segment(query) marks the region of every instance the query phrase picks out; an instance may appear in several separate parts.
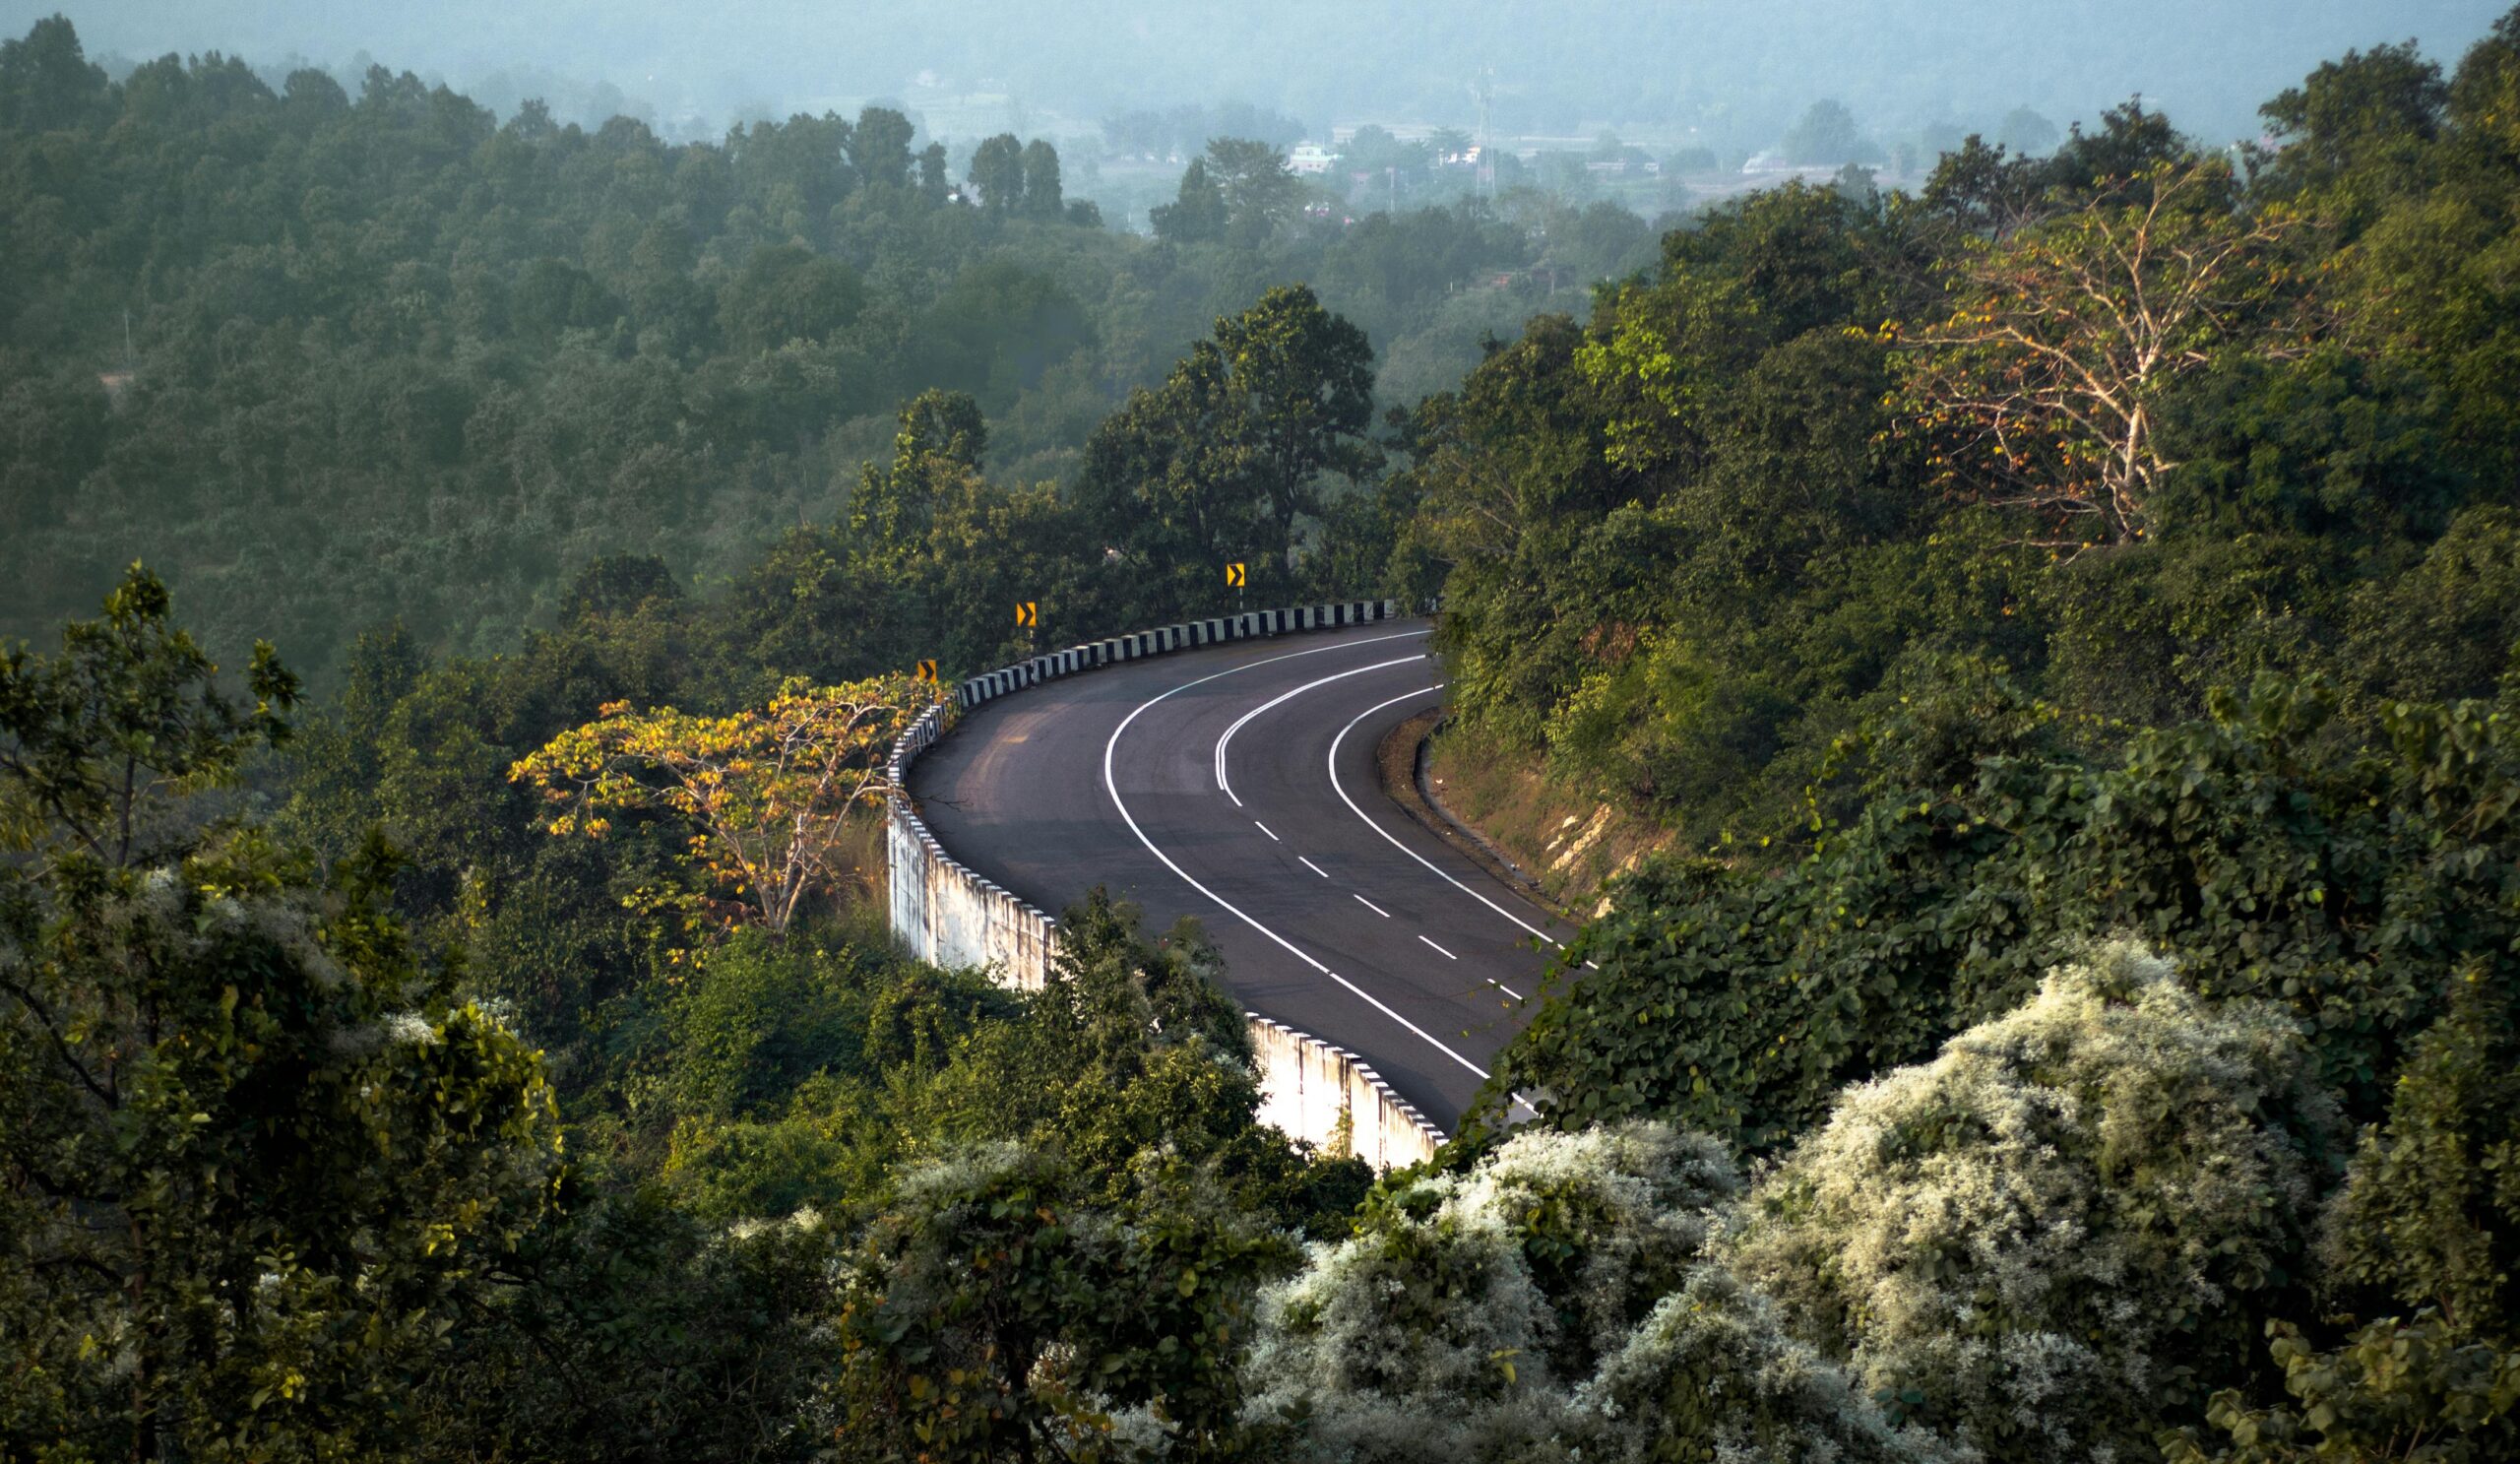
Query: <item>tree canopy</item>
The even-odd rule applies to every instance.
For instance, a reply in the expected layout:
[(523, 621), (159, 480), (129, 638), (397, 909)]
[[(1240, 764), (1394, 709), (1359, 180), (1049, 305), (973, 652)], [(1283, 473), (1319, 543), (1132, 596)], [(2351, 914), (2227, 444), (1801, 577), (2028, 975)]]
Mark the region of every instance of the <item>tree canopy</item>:
[[(1797, 1460), (2505, 1460), (2518, 1448), (2520, 539), (2509, 280), (2520, 207), (2520, 11), (2451, 67), (2403, 45), (2347, 54), (2269, 102), (2260, 146), (2207, 151), (2138, 102), (2052, 137), (2030, 115), (1951, 145), (1913, 192), (1860, 169), (1852, 108), (1813, 107), (1794, 148), (1851, 165), (1651, 225), (1583, 190), (1646, 159), (1614, 135), (1538, 164), (1565, 193), (1525, 191), (1372, 216), (1288, 167), (1289, 123), (1247, 108), (1113, 122), (1141, 154), (1193, 153), (1151, 240), (1102, 230), (1045, 140), (989, 138), (958, 190), (945, 146), (896, 107), (744, 124), (715, 146), (488, 110), (407, 74), (265, 76), (220, 53), (104, 73), (54, 19), (0, 53), (0, 459), (4, 613), (44, 635), (0, 649), (0, 1456), (55, 1459)], [(1428, 763), (1513, 781), (1512, 842), (1583, 921), (1462, 1131), (1429, 1165), (1389, 1176), (1258, 1123), (1262, 1078), (1218, 947), (1193, 921), (1157, 932), (1099, 889), (1065, 912), (1040, 990), (912, 961), (888, 934), (874, 821), (888, 741), (947, 680), (1016, 654), (1007, 604), (1031, 600), (1059, 640), (1222, 610), (1235, 560), (1263, 603), (1380, 594), (1434, 605), (1453, 715)], [(1391, 193), (1460, 181), (1467, 139), (1359, 135)], [(1598, 883), (1574, 858), (1615, 820), (1627, 845)]]

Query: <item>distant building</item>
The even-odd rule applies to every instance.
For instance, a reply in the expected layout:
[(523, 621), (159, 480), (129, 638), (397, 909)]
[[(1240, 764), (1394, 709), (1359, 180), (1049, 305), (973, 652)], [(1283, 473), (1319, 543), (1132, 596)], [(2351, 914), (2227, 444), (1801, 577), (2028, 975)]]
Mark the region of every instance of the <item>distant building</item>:
[(1338, 160), (1340, 155), (1329, 151), (1316, 144), (1306, 143), (1296, 147), (1289, 156), (1289, 167), (1292, 172), (1300, 175), (1316, 176), (1326, 174)]
[(1793, 177), (1808, 181), (1832, 180), (1844, 165), (1831, 163), (1796, 164), (1787, 161), (1782, 151), (1770, 150), (1753, 155), (1741, 167), (1741, 174), (1775, 178)]

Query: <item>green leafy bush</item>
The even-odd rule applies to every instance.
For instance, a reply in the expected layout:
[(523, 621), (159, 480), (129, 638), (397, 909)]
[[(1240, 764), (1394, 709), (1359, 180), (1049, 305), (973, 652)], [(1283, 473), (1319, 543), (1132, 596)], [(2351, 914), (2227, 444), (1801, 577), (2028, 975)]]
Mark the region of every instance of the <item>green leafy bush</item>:
[(2427, 1308), (2410, 1320), (2388, 1317), (2359, 1330), (2334, 1349), (2318, 1352), (2291, 1322), (2270, 1322), (2273, 1360), (2282, 1368), (2290, 1403), (2258, 1408), (2237, 1388), (2217, 1393), (2207, 1409), (2208, 1420), (2229, 1441), (2209, 1451), (2194, 1429), (2165, 1432), (2160, 1444), (2170, 1464), (2307, 1464), (2311, 1461), (2377, 1461), (2419, 1458), (2429, 1464), (2481, 1464), (2509, 1458), (2520, 1441), (2520, 1353), (2467, 1340)]
[[(969, 1147), (910, 1170), (892, 1206), (874, 1219), (840, 1268), (836, 1323), (843, 1362), (830, 1392), (837, 1457), (848, 1459), (1057, 1457), (1216, 1456), (1240, 1436), (1241, 1378), (1234, 1366), (1236, 1339), (1248, 1334), (1253, 1285), (1290, 1256), (1286, 1241), (1234, 1211), (1185, 1168), (1153, 1158), (1131, 1170), (1121, 1201), (1098, 1206), (1079, 1192), (1110, 1184), (1040, 1150), (999, 1142)], [(1117, 1412), (1134, 1409), (1133, 1429), (1118, 1432)]]
[[(2477, 1464), (2520, 1452), (2520, 1334), (2509, 1292), (2520, 1266), (2520, 1032), (2514, 1032), (2512, 991), (2472, 968), (2460, 980), (2447, 1014), (2422, 1038), (2397, 1086), (2386, 1122), (2365, 1129), (2347, 1181), (2328, 1206), (2319, 1282), (2330, 1304), (2352, 1305), (2331, 1345), (2319, 1345), (2330, 1329), (2270, 1321), (2273, 1354), (2291, 1400), (2276, 1406), (2237, 1388), (2215, 1395), (2207, 1420), (2224, 1438), (2210, 1450), (2196, 1427), (2164, 1433), (2163, 1446), (2174, 1464), (2289, 1464), (2300, 1460), (2424, 1458), (2445, 1464)], [(2403, 1310), (2357, 1327), (2353, 1316), (2391, 1308)]]

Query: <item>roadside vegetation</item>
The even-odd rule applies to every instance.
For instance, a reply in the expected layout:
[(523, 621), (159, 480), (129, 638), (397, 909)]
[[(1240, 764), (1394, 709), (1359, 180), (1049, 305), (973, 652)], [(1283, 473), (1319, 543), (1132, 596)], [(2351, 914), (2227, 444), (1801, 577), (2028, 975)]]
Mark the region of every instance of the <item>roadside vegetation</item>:
[[(250, 1459), (2372, 1460), (2480, 1464), (2520, 1453), (2520, 500), (2510, 267), (2520, 236), (2520, 10), (2447, 68), (2407, 45), (2346, 55), (2267, 104), (2270, 150), (2209, 155), (2132, 104), (2030, 157), (1970, 141), (1917, 194), (1787, 185), (1687, 222), (1575, 315), (1507, 321), (1446, 389), (1401, 401), (1375, 367), (1453, 306), (1335, 283), (1365, 235), (1312, 228), (1265, 143), (1207, 149), (1149, 242), (1111, 235), (1058, 195), (1054, 156), (1010, 137), (950, 179), (896, 112), (750, 127), (719, 148), (489, 114), (380, 69), (356, 101), (312, 72), (276, 91), (224, 57), (161, 62), (110, 83), (54, 20), (0, 52), (0, 400), (11, 617), (42, 635), (0, 664), (0, 1457)], [(1059, 641), (1222, 607), (1224, 562), (1251, 562), (1255, 604), (1325, 594), (1437, 597), (1456, 717), (1513, 772), (1664, 841), (1610, 884), (1487, 1097), (1435, 1165), (1385, 1178), (1261, 1127), (1247, 1040), (1197, 926), (1151, 932), (1099, 894), (1065, 915), (1057, 979), (1030, 994), (904, 959), (861, 900), (887, 736), (936, 694), (909, 666), (975, 671), (1019, 647), (1012, 602), (1039, 599)], [(1477, 243), (1496, 227), (1474, 210), (1407, 218)], [(95, 379), (132, 310), (130, 378)]]

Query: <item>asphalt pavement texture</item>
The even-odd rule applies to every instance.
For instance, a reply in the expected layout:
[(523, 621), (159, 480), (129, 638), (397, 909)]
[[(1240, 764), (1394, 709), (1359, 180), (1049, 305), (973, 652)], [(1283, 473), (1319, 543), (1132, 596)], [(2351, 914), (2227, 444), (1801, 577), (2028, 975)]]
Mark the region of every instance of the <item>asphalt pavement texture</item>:
[(1140, 908), (1151, 936), (1185, 915), (1197, 917), (1224, 953), (1230, 993), (1248, 1009), (1354, 1051), (1449, 1134), (1505, 1043), (1521, 1029), (1565, 924), (1451, 850), (1383, 795), (1372, 764), (1378, 741), (1393, 726), (1442, 701), (1439, 665), (1426, 654), (1427, 623), (1400, 619), (1339, 631), (1252, 640), (1132, 662), (1040, 684), (983, 704), (919, 759), (909, 774), (911, 796), (943, 848), (968, 866), (1055, 916), (1099, 886)]

